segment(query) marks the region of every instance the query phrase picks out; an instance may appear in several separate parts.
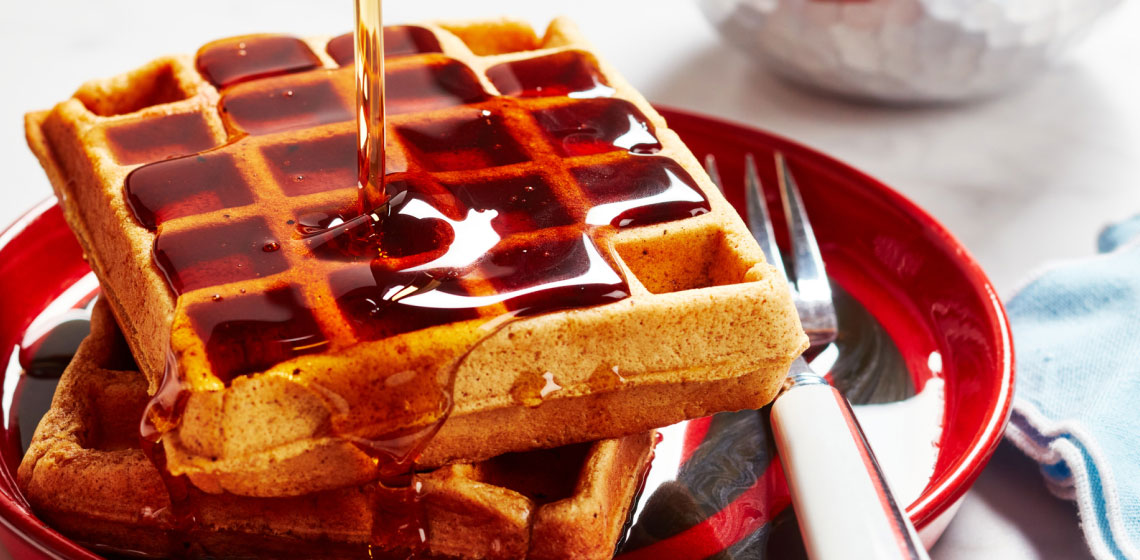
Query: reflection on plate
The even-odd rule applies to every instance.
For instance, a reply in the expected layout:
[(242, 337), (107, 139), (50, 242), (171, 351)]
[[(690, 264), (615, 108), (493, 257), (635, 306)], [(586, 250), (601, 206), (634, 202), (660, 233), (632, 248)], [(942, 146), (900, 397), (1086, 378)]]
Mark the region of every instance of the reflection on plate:
[[(792, 558), (805, 556), (800, 539), (794, 535), (796, 527), (770, 431), (767, 410), (727, 413), (675, 425), (662, 430), (663, 435), (623, 550), (628, 558), (655, 558), (662, 546), (676, 550), (684, 532), (710, 531), (717, 537), (700, 539), (707, 545), (719, 541), (730, 558), (746, 553), (749, 558)], [(943, 380), (931, 376), (918, 394), (898, 348), (870, 313), (838, 286), (833, 286), (840, 334), (835, 343), (813, 353), (811, 363), (817, 371), (829, 371), (828, 378), (849, 397), (899, 501), (909, 504), (918, 498), (934, 473), (944, 411)], [(774, 525), (794, 534), (787, 538), (773, 538)], [(696, 553), (685, 557), (704, 558)]]
[[(730, 202), (743, 212), (742, 165), (745, 153), (753, 153), (762, 164), (762, 182), (775, 186), (772, 156), (776, 150), (786, 153), (799, 183), (836, 290), (841, 338), (812, 358), (816, 370), (825, 371), (853, 403), (898, 500), (905, 503), (928, 545), (939, 536), (960, 497), (990, 454), (1006, 418), (1012, 374), (1004, 316), (983, 275), (956, 242), (930, 217), (881, 184), (824, 156), (763, 133), (668, 110), (665, 116), (699, 158), (713, 153), (721, 169)], [(766, 410), (723, 414), (666, 428), (620, 558), (796, 558), (805, 556), (770, 432)], [(769, 203), (779, 207), (778, 195), (770, 188)], [(778, 216), (775, 230), (784, 232)]]

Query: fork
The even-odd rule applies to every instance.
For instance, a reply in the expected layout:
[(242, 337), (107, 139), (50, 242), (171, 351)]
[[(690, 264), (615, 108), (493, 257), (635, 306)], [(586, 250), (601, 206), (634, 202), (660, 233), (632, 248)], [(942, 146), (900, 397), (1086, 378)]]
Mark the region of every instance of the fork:
[[(771, 408), (771, 424), (806, 549), (812, 560), (857, 559), (899, 559), (928, 560), (928, 555), (907, 515), (899, 508), (846, 398), (799, 357), (792, 363), (787, 380)], [(776, 152), (775, 159), (780, 192), (789, 232), (793, 278), (787, 280), (802, 324), (813, 349), (835, 341), (837, 330), (836, 312), (822, 257), (795, 181), (782, 153)], [(745, 180), (747, 223), (771, 265), (788, 276), (779, 251), (753, 156), (749, 153), (745, 159)], [(715, 160), (711, 154), (705, 158), (706, 169), (715, 184), (723, 190)]]

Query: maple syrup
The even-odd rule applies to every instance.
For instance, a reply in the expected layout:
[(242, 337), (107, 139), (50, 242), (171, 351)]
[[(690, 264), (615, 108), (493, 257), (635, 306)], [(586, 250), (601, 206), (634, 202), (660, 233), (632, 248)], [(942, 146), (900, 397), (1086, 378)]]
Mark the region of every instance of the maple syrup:
[(615, 91), (604, 79), (593, 56), (588, 53), (579, 51), (564, 51), (555, 54), (509, 62), (494, 66), (487, 70), (487, 76), (502, 95), (513, 97), (542, 97), (565, 96), (580, 99), (611, 96)]
[(169, 498), (169, 505), (156, 511), (147, 512), (143, 514), (163, 526), (168, 527), (166, 531), (168, 555), (172, 558), (185, 558), (192, 556), (193, 540), (190, 536), (197, 524), (198, 508), (191, 498), (190, 483), (186, 476), (173, 476), (166, 467), (166, 455), (160, 442), (147, 438), (140, 438), (140, 447), (144, 455), (158, 472)]
[[(439, 44), (433, 33), (425, 28), (414, 26), (391, 26), (383, 28), (384, 57), (389, 58), (408, 55), (442, 52)], [(340, 65), (345, 66), (353, 64), (355, 43), (354, 33), (348, 33), (336, 37), (329, 41), (325, 51)]]
[(215, 286), (261, 277), (283, 271), (288, 268), (288, 262), (278, 250), (280, 246), (263, 219), (257, 217), (204, 230), (165, 233), (157, 238), (154, 249), (155, 262), (176, 295), (206, 287)]
[(334, 190), (356, 188), (356, 140), (354, 134), (340, 134), (303, 143), (289, 143), (272, 145), (261, 148), (261, 152), (267, 162), (276, 183), (287, 196), (299, 196)]
[(265, 370), (276, 364), (302, 354), (319, 352), (328, 342), (307, 306), (303, 304), (298, 287), (288, 286), (261, 293), (252, 293), (226, 299), (223, 305), (212, 302), (197, 303), (186, 310), (197, 332), (202, 334), (206, 344), (206, 352), (214, 373), (226, 384), (234, 377)]
[(608, 366), (604, 364), (600, 364), (595, 369), (587, 380), (586, 383), (592, 392), (601, 393), (618, 390), (626, 384), (627, 380), (622, 374), (618, 366)]
[(476, 319), (480, 316), (475, 308), (443, 308), (419, 307), (386, 298), (389, 293), (409, 288), (421, 291), (427, 287), (441, 295), (445, 294), (456, 299), (467, 299), (471, 295), (460, 282), (452, 280), (435, 283), (429, 275), (394, 274), (367, 266), (363, 266), (341, 272), (331, 279), (336, 304), (349, 322), (356, 336), (362, 340), (378, 340), (433, 326)]
[[(232, 132), (261, 135), (328, 124), (352, 121), (355, 114), (349, 92), (353, 91), (353, 74), (346, 69), (333, 70), (319, 69), (243, 83), (226, 89), (220, 103), (222, 118)], [(474, 73), (461, 62), (442, 55), (404, 62), (397, 61), (385, 71), (386, 113), (395, 115), (440, 109), (484, 101), (489, 98)]]
[(384, 190), (386, 133), (385, 103), (384, 35), (382, 24), (382, 5), (380, 0), (356, 0), (355, 5), (356, 10), (354, 40), (355, 100), (357, 132), (358, 184), (360, 191), (360, 214), (371, 214), (384, 205), (387, 197)]
[(219, 104), (223, 119), (234, 131), (255, 135), (261, 135), (347, 121), (353, 119), (354, 111), (350, 104), (344, 101), (330, 75), (335, 71), (318, 70), (306, 73), (250, 82), (232, 87), (224, 95)]
[(386, 101), (386, 115), (397, 115), (418, 112), (424, 112), (486, 101), (491, 98), (473, 71), (460, 61), (441, 55), (424, 55), (413, 59), (397, 59), (392, 61), (386, 73), (385, 89)]
[(533, 408), (542, 404), (543, 400), (543, 388), (547, 386), (547, 381), (542, 374), (535, 372), (528, 372), (517, 376), (510, 389), (510, 395), (513, 402), (519, 405)]
[(145, 165), (130, 172), (125, 181), (125, 192), (128, 204), (137, 220), (145, 227), (153, 231), (164, 222), (181, 217), (250, 204), (254, 201), (252, 191), (239, 172), (233, 155), (222, 150), (214, 150), (197, 154)]
[(533, 244), (497, 247), (489, 252), (482, 269), (483, 274), (495, 288), (508, 308), (522, 315), (529, 315), (556, 310), (602, 304), (626, 298), (629, 294), (626, 283), (585, 233), (578, 237), (546, 239)]
[(494, 231), (504, 237), (514, 234), (576, 224), (572, 209), (559, 201), (550, 185), (543, 176), (536, 174), (527, 176), (475, 181), (450, 182), (445, 184), (466, 207), (484, 212), (491, 211), (496, 213), (489, 223)]
[[(451, 412), (454, 375), (472, 349), (518, 317), (617, 301), (630, 296), (628, 286), (604, 237), (615, 229), (685, 218), (710, 210), (694, 180), (671, 159), (653, 156), (662, 149), (651, 123), (633, 104), (616, 99), (588, 52), (570, 51), (493, 66), (486, 75), (505, 97), (493, 98), (469, 66), (443, 55), (429, 30), (407, 26), (382, 30), (378, 21), (329, 42), (326, 52), (341, 65), (356, 62), (355, 73), (321, 68), (305, 42), (282, 36), (246, 37), (212, 43), (199, 51), (198, 70), (223, 91), (219, 109), (231, 143), (134, 169), (124, 183), (128, 203), (138, 222), (157, 233), (154, 258), (175, 295), (285, 273), (302, 258), (313, 283), (327, 284), (330, 309), (317, 310), (295, 280), (189, 302), (179, 297), (176, 311), (204, 342), (206, 359), (222, 384), (305, 354), (343, 348), (350, 342), (379, 340), (443, 324), (481, 325), (471, 343), (450, 356), (438, 356), (439, 370), (406, 386), (395, 385), (380, 399), (399, 401), (418, 412), (410, 428), (365, 439), (353, 431), (388, 409), (343, 393), (351, 418), (332, 420), (332, 433), (346, 436), (376, 460), (381, 481), (371, 488), (379, 514), (373, 545), (420, 551), (426, 529), (419, 493), (405, 473)], [(189, 394), (172, 352), (161, 387), (148, 406), (141, 430), (158, 466), (155, 441), (177, 426)], [(562, 174), (534, 164), (514, 130), (520, 118), (534, 119), (526, 142), (549, 143), (550, 158), (606, 155), (603, 163), (569, 163)], [(264, 135), (351, 121), (359, 117), (355, 133), (334, 126), (302, 141)], [(212, 228), (162, 227), (173, 219), (211, 212)], [(251, 175), (271, 182), (281, 191), (270, 207), (247, 181)], [(319, 316), (338, 312), (352, 333), (324, 331)], [(405, 119), (384, 127), (382, 116), (443, 110), (438, 117)], [(526, 97), (568, 97), (576, 101), (527, 109)], [(611, 388), (615, 376), (598, 374), (589, 382)], [(169, 480), (173, 503), (184, 491), (181, 480)], [(353, 111), (348, 91), (356, 91), (363, 110)], [(238, 218), (217, 211), (248, 206)], [(369, 49), (370, 56), (351, 56), (348, 47)], [(246, 161), (258, 156), (263, 163), (250, 172)], [(360, 12), (380, 15), (375, 0)], [(303, 202), (317, 194), (324, 203)], [(293, 379), (306, 383), (298, 368)]]
[(366, 558), (373, 560), (379, 559), (408, 560), (418, 557), (427, 550), (427, 531), (429, 527), (426, 510), (422, 501), (422, 484), (409, 476), (399, 480), (393, 479), (390, 484), (378, 483), (371, 489), (372, 497), (373, 528), (371, 541)]
[(636, 154), (655, 154), (662, 148), (648, 119), (630, 102), (616, 99), (591, 99), (535, 111), (534, 117), (547, 134), (551, 145), (565, 157), (583, 156), (623, 150)]
[[(708, 211), (708, 205), (688, 174), (669, 159), (641, 156), (660, 150), (651, 126), (635, 107), (622, 101), (603, 99), (577, 102), (583, 106), (534, 111), (536, 121), (565, 156), (624, 150), (632, 155), (610, 163), (571, 170), (587, 200), (561, 200), (544, 175), (453, 181), (438, 180), (431, 173), (516, 164), (526, 159), (496, 113), (473, 107), (469, 117), (395, 128), (410, 155), (409, 172), (386, 185), (384, 199), (400, 196), (400, 203), (387, 207), (377, 230), (348, 227), (363, 219), (342, 207), (308, 212), (293, 218), (298, 236), (315, 258), (359, 262), (361, 267), (329, 277), (338, 307), (361, 339), (370, 340), (441, 324), (483, 317), (493, 305), (524, 314), (603, 303), (628, 296), (628, 290), (608, 254), (592, 241), (590, 227), (628, 227), (682, 218)], [(188, 311), (223, 377), (256, 371), (278, 361), (322, 347), (327, 341), (295, 288), (284, 289), (295, 296), (226, 298), (226, 305)], [(153, 229), (171, 218), (251, 203), (250, 191), (226, 148), (140, 167), (127, 178), (127, 195), (140, 222)], [(256, 219), (220, 229), (216, 236), (160, 234), (155, 257), (176, 293), (272, 274), (284, 270), (283, 250), (265, 251), (296, 240), (275, 238), (261, 219)], [(278, 186), (290, 197), (352, 187), (352, 136), (341, 134), (299, 143), (272, 144), (261, 148)], [(526, 65), (512, 69), (524, 84), (542, 81), (525, 73)], [(237, 350), (229, 348), (246, 336), (265, 340)], [(398, 303), (388, 297), (395, 292), (405, 293)], [(433, 58), (424, 63), (435, 72), (439, 69)], [(430, 100), (437, 94), (428, 87), (423, 93)], [(412, 75), (408, 67), (392, 75)], [(581, 61), (580, 53), (571, 52), (571, 60)]]
[(576, 169), (572, 173), (593, 203), (584, 220), (591, 225), (610, 225), (622, 228), (646, 225), (696, 216), (710, 211), (709, 203), (697, 187), (695, 181), (679, 164), (668, 158), (651, 156), (630, 158), (625, 160)]
[[(379, 267), (391, 270), (403, 270), (432, 261), (446, 252), (455, 238), (456, 230), (452, 225), (460, 223), (461, 216), (453, 203), (447, 202), (449, 194), (423, 188), (423, 183), (400, 175), (391, 175), (384, 186), (391, 194), (383, 207), (373, 214), (383, 214), (384, 220), (377, 221), (370, 215), (360, 215), (356, 204), (344, 204), (303, 210), (293, 222), (297, 237), (303, 241), (313, 256), (325, 260), (356, 262), (373, 262)], [(422, 215), (424, 209), (436, 215)]]
[(320, 59), (298, 38), (280, 35), (252, 35), (219, 40), (205, 45), (197, 53), (196, 66), (201, 75), (214, 85), (222, 88), (253, 79), (313, 69), (321, 65)]
[(512, 164), (526, 161), (527, 157), (506, 129), (501, 117), (485, 109), (472, 108), (459, 117), (398, 125), (395, 130), (423, 169), (430, 172), (439, 172), (481, 169)]

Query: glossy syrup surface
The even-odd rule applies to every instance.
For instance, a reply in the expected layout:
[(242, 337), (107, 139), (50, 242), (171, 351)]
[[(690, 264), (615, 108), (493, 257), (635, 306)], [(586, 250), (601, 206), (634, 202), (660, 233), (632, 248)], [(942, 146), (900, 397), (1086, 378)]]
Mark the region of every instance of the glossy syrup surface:
[(505, 63), (488, 68), (487, 76), (503, 95), (515, 97), (540, 97), (567, 96), (580, 99), (610, 97), (614, 92), (601, 73), (593, 56), (583, 51), (565, 51), (544, 56)]
[[(442, 52), (438, 41), (432, 32), (421, 27), (411, 26), (390, 26), (383, 29), (384, 52), (386, 57), (393, 57), (420, 54)], [(354, 60), (353, 33), (348, 33), (335, 37), (329, 41), (325, 51), (341, 66), (351, 66)]]
[[(348, 69), (310, 68), (289, 38), (263, 38), (254, 60), (251, 41), (219, 42), (200, 51), (198, 66), (212, 82), (222, 85), (219, 112), (230, 138), (225, 146), (136, 168), (124, 182), (129, 205), (141, 224), (156, 233), (155, 261), (178, 299), (176, 313), (202, 346), (187, 363), (172, 360), (160, 391), (151, 402), (143, 428), (153, 438), (177, 426), (187, 391), (183, 370), (206, 371), (222, 383), (289, 363), (293, 379), (304, 384), (315, 378), (297, 358), (311, 354), (349, 351), (360, 342), (384, 340), (450, 324), (457, 342), (433, 358), (436, 364), (412, 377), (361, 388), (354, 376), (332, 372), (319, 379), (322, 389), (348, 405), (332, 416), (331, 428), (377, 459), (379, 472), (390, 477), (406, 470), (451, 409), (453, 375), (468, 352), (515, 317), (609, 303), (628, 297), (631, 291), (607, 239), (618, 229), (686, 218), (709, 210), (707, 202), (691, 177), (671, 159), (655, 156), (662, 148), (648, 119), (630, 103), (615, 98), (590, 55), (576, 50), (498, 66), (486, 75), (505, 96), (493, 96), (469, 66), (442, 53), (427, 30), (408, 27), (384, 34), (391, 42), (385, 74), (388, 128), (383, 205), (361, 215), (357, 198), (357, 143), (353, 126), (353, 76)], [(326, 45), (330, 55), (346, 65), (342, 37)], [(405, 492), (404, 505), (418, 499), (395, 485), (378, 491)], [(369, 426), (389, 426), (393, 431), (378, 433)]]
[(260, 154), (265, 160), (275, 183), (287, 197), (294, 197), (342, 189), (356, 189), (356, 139), (353, 133), (345, 132), (336, 135), (303, 142), (288, 142), (259, 147)]
[(395, 130), (423, 171), (434, 172), (474, 170), (523, 162), (529, 159), (511, 135), (501, 116), (487, 110), (473, 107), (467, 110), (457, 111), (455, 115), (445, 119), (425, 121), (415, 121), (394, 126)]
[(283, 271), (288, 267), (288, 263), (279, 250), (273, 248), (278, 242), (262, 218), (254, 217), (240, 221), (232, 220), (228, 223), (204, 230), (191, 230), (163, 233), (156, 241), (154, 249), (155, 260), (175, 294), (261, 277)]
[(144, 227), (153, 230), (166, 221), (182, 217), (251, 204), (255, 201), (252, 189), (240, 172), (233, 153), (221, 149), (145, 165), (132, 171), (125, 180), (125, 188), (128, 204), (137, 219)]
[(636, 154), (654, 154), (660, 151), (661, 147), (647, 118), (632, 104), (624, 100), (604, 99), (593, 99), (551, 108), (538, 110), (532, 114), (547, 136), (553, 147), (564, 157), (583, 156), (609, 152), (623, 149)]
[(372, 215), (387, 203), (384, 185), (386, 170), (386, 141), (387, 137), (385, 91), (385, 61), (382, 4), (381, 0), (355, 0), (354, 56), (354, 82), (357, 141), (357, 183), (360, 214)]
[(708, 202), (687, 172), (673, 160), (655, 156), (615, 163), (607, 163), (574, 169), (573, 174), (586, 193), (590, 204), (585, 220), (592, 225), (611, 225), (621, 228), (652, 224), (676, 219), (680, 216), (690, 217), (709, 212)]
[(352, 105), (338, 90), (338, 83), (327, 76), (332, 71), (318, 70), (313, 72), (267, 79), (241, 84), (227, 90), (220, 104), (220, 110), (226, 118), (227, 122), (235, 131), (255, 135), (298, 129), (351, 120), (354, 114)]
[(275, 75), (309, 70), (320, 66), (320, 60), (301, 39), (279, 35), (251, 35), (215, 41), (204, 46), (197, 52), (196, 63), (197, 69), (208, 81), (219, 88), (229, 86), (243, 81)]
[[(602, 239), (610, 228), (633, 227), (689, 217), (708, 211), (708, 205), (692, 178), (671, 159), (649, 156), (661, 150), (651, 124), (631, 103), (603, 97), (530, 107), (521, 99), (538, 92), (545, 96), (611, 93), (589, 54), (571, 51), (493, 67), (487, 74), (500, 85), (509, 70), (510, 84), (498, 87), (519, 97), (492, 98), (465, 64), (440, 54), (401, 57), (388, 67), (388, 100), (393, 114), (415, 113), (392, 122), (395, 165), (385, 188), (391, 201), (373, 221), (354, 214), (350, 192), (355, 183), (355, 140), (351, 131), (311, 134), (312, 126), (350, 121), (347, 72), (316, 69), (284, 74), (264, 68), (285, 68), (305, 57), (284, 46), (289, 40), (262, 38), (284, 56), (275, 62), (263, 55), (254, 67), (270, 78), (217, 80), (237, 83), (222, 90), (221, 115), (231, 135), (231, 143), (202, 153), (144, 165), (126, 179), (128, 201), (140, 223), (152, 230), (178, 219), (181, 227), (159, 230), (154, 259), (177, 295), (221, 287), (215, 298), (196, 297), (184, 310), (204, 346), (213, 373), (222, 379), (257, 372), (298, 355), (352, 344), (321, 310), (331, 303), (357, 340), (376, 340), (433, 326), (512, 313), (533, 313), (599, 304), (627, 297), (629, 291)], [(230, 42), (202, 50), (199, 67), (241, 67)], [(328, 304), (316, 301), (307, 284), (326, 284), (333, 299)], [(235, 282), (253, 282), (250, 293), (224, 289)]]
[(327, 340), (295, 285), (193, 305), (188, 311), (195, 330), (204, 336), (207, 354), (215, 376), (227, 382), (235, 376), (263, 370), (297, 355), (319, 351), (327, 344)]

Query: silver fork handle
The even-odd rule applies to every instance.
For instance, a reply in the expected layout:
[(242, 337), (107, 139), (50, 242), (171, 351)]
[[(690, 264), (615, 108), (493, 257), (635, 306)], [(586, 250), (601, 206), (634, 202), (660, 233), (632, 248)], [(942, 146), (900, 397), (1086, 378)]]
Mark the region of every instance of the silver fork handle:
[(808, 555), (814, 560), (853, 559), (902, 559), (929, 560), (928, 555), (907, 515), (894, 500), (871, 449), (846, 399), (799, 358), (794, 365), (784, 392), (775, 401), (771, 410), (771, 425)]

